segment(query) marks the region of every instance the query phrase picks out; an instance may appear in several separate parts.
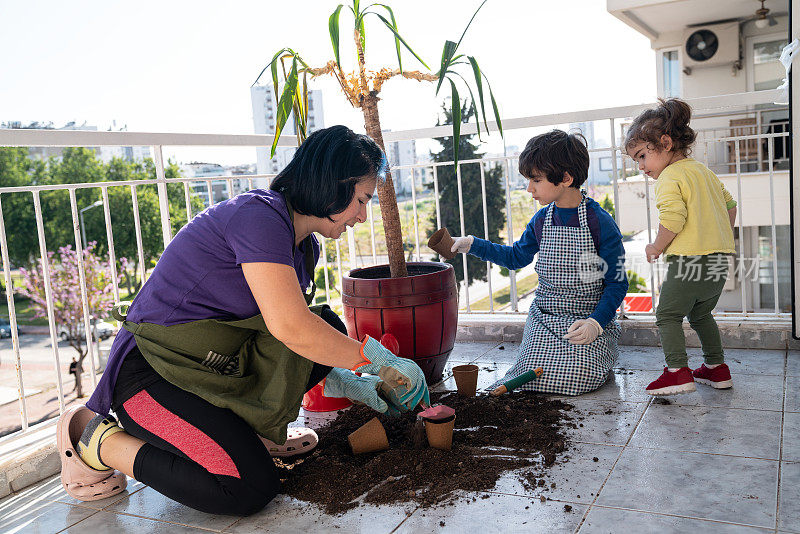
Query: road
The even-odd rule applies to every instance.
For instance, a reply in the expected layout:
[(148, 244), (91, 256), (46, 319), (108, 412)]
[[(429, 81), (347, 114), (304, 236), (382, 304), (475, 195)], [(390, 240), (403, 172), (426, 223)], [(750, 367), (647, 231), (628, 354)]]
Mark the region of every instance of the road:
[[(30, 424), (57, 415), (59, 407), (53, 352), (49, 335), (26, 334), (20, 337), (20, 358), (22, 365), (23, 384), (26, 396), (26, 409)], [(20, 428), (21, 420), (18, 399), (18, 385), (14, 354), (11, 338), (0, 340), (0, 436)], [(67, 342), (59, 341), (57, 346), (59, 355), (63, 391), (65, 395), (65, 404), (70, 404), (76, 400), (73, 376), (68, 373), (70, 362), (77, 353)], [(90, 365), (88, 359), (84, 361), (84, 372), (82, 382), (84, 392), (87, 396), (93, 390), (90, 372)], [(112, 342), (113, 338), (100, 342), (101, 350), (108, 351)]]

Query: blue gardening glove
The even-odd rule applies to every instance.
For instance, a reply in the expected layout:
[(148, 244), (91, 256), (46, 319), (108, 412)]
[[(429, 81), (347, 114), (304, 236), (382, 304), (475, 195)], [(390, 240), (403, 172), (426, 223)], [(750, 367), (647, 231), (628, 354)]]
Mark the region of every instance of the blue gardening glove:
[(396, 392), (390, 388), (384, 383), (382, 383), (381, 388), (382, 392), (382, 396), (389, 403), (391, 415), (396, 415), (392, 412), (392, 408), (397, 408), (397, 415), (408, 411), (421, 403), (425, 406), (430, 406), (430, 396), (427, 386), (421, 389), (417, 396), (404, 404), (400, 402), (399, 397)]
[(385, 400), (378, 394), (383, 382), (378, 376), (359, 376), (348, 370), (334, 367), (328, 374), (324, 381), (323, 392), (326, 397), (344, 397), (367, 405), (379, 412), (394, 415), (399, 414), (402, 406), (392, 406), (392, 399)]
[(397, 403), (403, 405), (408, 409), (413, 409), (421, 401), (428, 403), (429, 395), (423, 372), (416, 363), (411, 360), (396, 356), (389, 350), (371, 337), (365, 336), (361, 349), (362, 362), (353, 367), (352, 370), (379, 376), (388, 388), (393, 391)]

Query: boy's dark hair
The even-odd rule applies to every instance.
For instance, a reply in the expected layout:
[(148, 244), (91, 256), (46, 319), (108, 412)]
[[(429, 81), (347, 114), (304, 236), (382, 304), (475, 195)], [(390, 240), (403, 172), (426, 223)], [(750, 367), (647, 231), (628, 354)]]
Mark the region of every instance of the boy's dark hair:
[(568, 133), (557, 129), (534, 137), (529, 140), (519, 157), (519, 172), (528, 179), (532, 178), (535, 171), (543, 172), (552, 184), (558, 184), (563, 181), (565, 172), (569, 173), (573, 180), (571, 187), (579, 188), (587, 179), (590, 160), (586, 140), (580, 133)]
[(666, 100), (659, 98), (659, 106), (641, 112), (633, 121), (626, 135), (624, 147), (626, 152), (634, 145), (640, 142), (645, 142), (660, 151), (664, 148), (660, 140), (662, 135), (668, 135), (672, 140), (672, 149), (687, 157), (691, 152), (691, 147), (695, 142), (696, 134), (689, 124), (691, 117), (691, 108), (685, 101), (675, 98)]
[(272, 181), (269, 189), (283, 193), (296, 212), (321, 218), (327, 218), (344, 210), (353, 199), (356, 184), (365, 176), (376, 176), (380, 182), (384, 179), (388, 166), (384, 153), (373, 139), (365, 135), (357, 134), (345, 126), (338, 125), (316, 131), (309, 136), (298, 149), (289, 163)]

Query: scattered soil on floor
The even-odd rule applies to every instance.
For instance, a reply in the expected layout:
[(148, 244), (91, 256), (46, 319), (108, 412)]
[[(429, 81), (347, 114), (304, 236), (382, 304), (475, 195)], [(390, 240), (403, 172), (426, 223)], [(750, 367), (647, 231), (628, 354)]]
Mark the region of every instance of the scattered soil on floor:
[[(357, 406), (341, 413), (338, 418), (318, 431), (319, 445), (311, 455), (297, 460), (276, 461), (284, 481), (284, 493), (298, 499), (317, 504), (330, 514), (337, 514), (358, 506), (359, 502), (385, 504), (414, 501), (424, 506), (453, 503), (456, 490), (475, 491), (491, 490), (505, 472), (532, 467), (538, 472), (554, 464), (566, 447), (567, 441), (563, 433), (572, 405), (529, 392), (516, 392), (499, 397), (484, 395), (469, 398), (450, 392), (432, 395), (432, 402), (445, 404), (457, 410), (452, 450), (444, 451), (414, 444), (415, 412), (398, 417), (378, 416), (386, 430), (390, 446), (388, 451), (358, 455), (351, 453), (347, 436), (376, 415), (374, 411), (364, 406)], [(528, 482), (532, 469), (526, 469), (516, 474), (523, 483)]]

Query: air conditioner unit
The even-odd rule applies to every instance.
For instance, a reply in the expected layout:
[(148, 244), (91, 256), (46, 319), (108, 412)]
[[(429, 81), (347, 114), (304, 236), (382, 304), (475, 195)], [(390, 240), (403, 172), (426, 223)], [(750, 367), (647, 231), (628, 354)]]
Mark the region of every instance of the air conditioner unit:
[(717, 24), (687, 28), (684, 33), (684, 45), (683, 66), (691, 69), (732, 64), (739, 60), (739, 25), (737, 21), (728, 23)]

